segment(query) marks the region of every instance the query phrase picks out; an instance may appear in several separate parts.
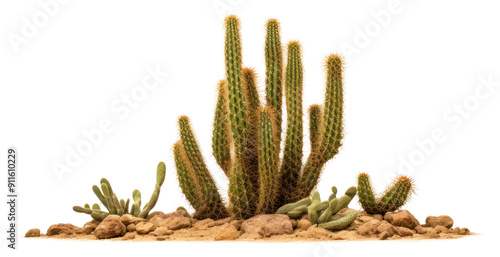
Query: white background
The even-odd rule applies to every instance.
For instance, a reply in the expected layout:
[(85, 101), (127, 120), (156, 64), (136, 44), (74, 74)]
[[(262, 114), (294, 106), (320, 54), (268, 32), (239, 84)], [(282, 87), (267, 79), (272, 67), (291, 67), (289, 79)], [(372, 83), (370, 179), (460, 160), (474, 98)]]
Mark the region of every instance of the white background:
[[(39, 4), (50, 1), (2, 1), (0, 8), (0, 76), (1, 148), (5, 157), (7, 148), (13, 146), (18, 149), (19, 238), (17, 255), (50, 251), (62, 254), (77, 250), (83, 254), (128, 252), (147, 253), (218, 254), (222, 252), (248, 256), (263, 253), (297, 256), (323, 256), (363, 254), (378, 252), (388, 255), (403, 254), (413, 256), (431, 253), (480, 253), (492, 256), (499, 253), (492, 246), (498, 226), (496, 221), (498, 196), (500, 143), (500, 47), (498, 5), (493, 1), (365, 1), (246, 1), (242, 0), (178, 1), (71, 1), (57, 4), (50, 14)], [(230, 13), (237, 14), (241, 19), (244, 65), (257, 68), (261, 87), (264, 80), (264, 26), (267, 18), (280, 19), (283, 44), (294, 39), (302, 41), (304, 71), (304, 107), (323, 101), (324, 89), (323, 59), (328, 53), (337, 52), (345, 55), (345, 137), (343, 150), (325, 167), (318, 189), (325, 198), (333, 184), (342, 191), (355, 184), (358, 172), (370, 172), (375, 187), (380, 191), (399, 173), (414, 176), (418, 191), (406, 206), (422, 223), (428, 215), (451, 215), (456, 226), (465, 227), (481, 235), (458, 240), (423, 241), (297, 243), (281, 244), (160, 242), (136, 243), (29, 240), (22, 237), (29, 228), (38, 227), (44, 232), (52, 223), (72, 223), (80, 226), (91, 218), (72, 211), (71, 206), (98, 201), (90, 189), (102, 177), (108, 178), (119, 198), (131, 197), (132, 189), (139, 188), (147, 200), (153, 189), (157, 162), (164, 161), (167, 165), (167, 177), (155, 210), (170, 212), (180, 205), (188, 206), (178, 187), (172, 156), (172, 145), (178, 139), (176, 120), (179, 115), (189, 114), (208, 166), (221, 188), (227, 188), (227, 181), (211, 156), (211, 127), (218, 80), (224, 78), (223, 41), (223, 16)], [(71, 171), (58, 176), (53, 166), (55, 162), (66, 166), (68, 151), (88, 141), (82, 132), (96, 130), (103, 120), (111, 121), (113, 129), (84, 156), (78, 165), (68, 166)], [(157, 67), (168, 74), (155, 89), (147, 90), (143, 99), (136, 99), (128, 115), (124, 114), (122, 96), (141, 90), (143, 79), (148, 76), (147, 67)], [(5, 238), (7, 205), (1, 204), (1, 254), (13, 255), (13, 251), (7, 251)], [(22, 34), (34, 19), (38, 19), (31, 34)], [(0, 191), (6, 194), (6, 176), (2, 175)], [(443, 134), (431, 144), (432, 133)], [(361, 208), (354, 200), (350, 207)], [(426, 152), (416, 142), (426, 145)], [(307, 156), (308, 142), (304, 148)]]

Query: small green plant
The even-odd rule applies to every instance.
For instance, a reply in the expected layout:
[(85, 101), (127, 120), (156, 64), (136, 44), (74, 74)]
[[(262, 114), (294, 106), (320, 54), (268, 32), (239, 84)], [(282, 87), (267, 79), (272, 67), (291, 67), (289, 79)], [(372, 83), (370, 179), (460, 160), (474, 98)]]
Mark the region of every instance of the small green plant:
[[(213, 126), (212, 149), (216, 161), (229, 180), (229, 209), (224, 204), (213, 179), (205, 164), (187, 116), (181, 116), (178, 121), (181, 140), (174, 145), (174, 155), (180, 187), (187, 199), (196, 211), (195, 217), (218, 219), (233, 214), (238, 218), (248, 218), (259, 213), (274, 213), (278, 207), (309, 196), (316, 185), (324, 164), (338, 153), (343, 135), (343, 84), (342, 80), (343, 62), (339, 55), (331, 55), (326, 58), (326, 89), (324, 106), (314, 105), (309, 107), (311, 152), (304, 166), (302, 162), (303, 152), (303, 108), (302, 104), (303, 76), (301, 47), (298, 41), (290, 41), (287, 46), (287, 63), (285, 68), (283, 61), (283, 53), (278, 21), (270, 18), (266, 25), (265, 54), (266, 71), (265, 84), (265, 103), (261, 103), (257, 87), (257, 75), (253, 69), (243, 67), (239, 19), (233, 15), (225, 19), (225, 59), (226, 77), (218, 83), (218, 95)], [(281, 143), (283, 94), (285, 95), (286, 117), (286, 128), (282, 160), (280, 160)]]
[(384, 214), (398, 209), (402, 206), (409, 200), (415, 189), (413, 179), (406, 176), (398, 176), (391, 185), (382, 193), (380, 197), (376, 197), (373, 188), (371, 184), (369, 175), (366, 173), (360, 173), (358, 176), (358, 196), (360, 204), (367, 213), (372, 214)]
[(149, 202), (145, 204), (141, 211), (141, 193), (137, 189), (133, 191), (132, 195), (134, 202), (129, 209), (130, 199), (125, 200), (123, 199), (118, 200), (117, 196), (113, 191), (111, 186), (108, 180), (104, 178), (100, 180), (101, 185), (100, 189), (97, 185), (93, 185), (92, 189), (95, 194), (102, 204), (108, 211), (102, 211), (98, 203), (94, 203), (91, 208), (90, 204), (85, 204), (84, 207), (78, 206), (74, 206), (73, 209), (76, 212), (89, 214), (95, 221), (103, 221), (107, 216), (112, 214), (121, 216), (125, 214), (130, 214), (136, 217), (142, 218), (146, 218), (151, 210), (154, 208), (159, 197), (161, 187), (165, 179), (166, 168), (164, 163), (160, 162), (157, 167), (156, 182), (155, 188)]
[(338, 198), (336, 197), (337, 189), (334, 185), (332, 188), (332, 193), (327, 200), (321, 201), (319, 192), (314, 192), (311, 197), (304, 198), (296, 202), (287, 204), (279, 208), (276, 212), (276, 214), (285, 214), (294, 219), (299, 219), (303, 214), (308, 214), (308, 217), (312, 224), (316, 224), (320, 227), (334, 231), (343, 229), (350, 225), (357, 217), (357, 212), (353, 210), (348, 210), (344, 212), (340, 213), (339, 212), (347, 207), (354, 197), (357, 191), (356, 187), (350, 187), (345, 193), (345, 195)]

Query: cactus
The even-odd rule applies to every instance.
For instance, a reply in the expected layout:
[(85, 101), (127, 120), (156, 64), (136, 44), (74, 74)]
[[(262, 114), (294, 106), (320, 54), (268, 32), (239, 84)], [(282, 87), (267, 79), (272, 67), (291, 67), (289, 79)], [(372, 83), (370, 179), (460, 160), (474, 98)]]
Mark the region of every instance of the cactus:
[(101, 189), (96, 185), (92, 186), (93, 191), (102, 204), (108, 211), (108, 212), (101, 210), (99, 204), (94, 203), (91, 209), (88, 203), (83, 206), (85, 207), (78, 206), (74, 206), (73, 209), (76, 212), (88, 214), (95, 220), (100, 222), (106, 218), (107, 216), (112, 214), (121, 216), (125, 214), (130, 214), (136, 217), (145, 218), (154, 207), (158, 199), (161, 187), (165, 179), (166, 168), (164, 163), (160, 162), (157, 168), (156, 183), (154, 191), (149, 202), (145, 205), (141, 212), (141, 195), (139, 190), (135, 189), (132, 194), (132, 197), (135, 203), (130, 206), (130, 199), (125, 200), (123, 199), (118, 200), (118, 198), (112, 189), (110, 182), (104, 178), (101, 179)]
[(360, 204), (367, 213), (372, 214), (385, 214), (386, 212), (395, 211), (405, 204), (410, 198), (414, 191), (414, 184), (413, 179), (406, 176), (400, 176), (395, 179), (391, 186), (390, 185), (380, 197), (375, 197), (369, 175), (365, 173), (360, 173), (358, 176), (358, 188), (359, 190), (358, 195)]
[[(265, 102), (260, 102), (256, 71), (243, 65), (239, 18), (229, 15), (225, 20), (225, 78), (218, 83), (218, 94), (213, 125), (212, 150), (216, 161), (229, 180), (229, 203), (226, 207), (221, 199), (216, 186), (205, 164), (187, 117), (183, 116), (179, 118), (181, 140), (174, 145), (174, 152), (179, 184), (186, 198), (196, 211), (198, 218), (223, 218), (231, 214), (239, 218), (248, 218), (259, 213), (274, 213), (279, 207), (308, 197), (315, 187), (323, 167), (327, 161), (333, 158), (341, 146), (342, 135), (343, 89), (342, 78), (343, 62), (339, 55), (331, 55), (326, 58), (326, 89), (324, 106), (312, 105), (309, 109), (311, 152), (304, 166), (302, 162), (303, 152), (303, 108), (302, 104), (303, 74), (300, 42), (292, 41), (288, 43), (287, 65), (283, 66), (283, 52), (280, 34), (280, 26), (277, 20), (271, 18), (266, 24), (265, 53)], [(282, 160), (280, 160), (282, 127), (286, 127)], [(283, 126), (282, 110), (283, 100), (286, 104), (286, 126)], [(294, 216), (310, 211), (295, 205), (300, 208), (294, 211)], [(317, 206), (327, 208), (326, 201)]]
[(356, 187), (351, 187), (345, 191), (345, 195), (338, 198), (336, 198), (337, 188), (332, 186), (332, 193), (327, 201), (322, 201), (318, 192), (313, 193), (310, 198), (305, 198), (294, 203), (290, 203), (283, 206), (278, 209), (277, 214), (285, 214), (294, 219), (299, 219), (302, 215), (307, 213), (308, 217), (312, 224), (316, 224), (320, 227), (334, 231), (344, 229), (352, 223), (357, 216), (357, 211), (346, 209), (356, 194), (357, 192)]

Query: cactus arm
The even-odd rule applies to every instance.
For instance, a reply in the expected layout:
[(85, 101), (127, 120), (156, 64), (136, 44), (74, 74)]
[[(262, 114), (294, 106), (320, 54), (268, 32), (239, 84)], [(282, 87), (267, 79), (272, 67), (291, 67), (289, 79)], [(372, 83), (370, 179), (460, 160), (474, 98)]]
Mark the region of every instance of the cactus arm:
[(109, 210), (108, 203), (107, 199), (106, 198), (101, 192), (100, 188), (96, 185), (94, 185), (93, 184), (92, 189), (94, 193), (98, 198), (103, 205)]
[(274, 135), (274, 127), (275, 127), (271, 113), (272, 111), (269, 107), (265, 107), (260, 111), (259, 134), (259, 171), (260, 177), (259, 198), (259, 213), (270, 213), (274, 211), (275, 198), (277, 189), (278, 177), (277, 178), (278, 166), (278, 154), (276, 151), (276, 139)]
[(321, 144), (321, 140), (322, 134), (321, 136), (322, 126), (322, 111), (320, 106), (318, 105), (311, 105), (308, 111), (309, 115), (309, 129), (311, 148), (311, 152), (317, 151), (319, 148)]
[(79, 206), (73, 206), (73, 210), (76, 212), (81, 213), (91, 214), (92, 212), (92, 210), (91, 209)]
[(369, 175), (365, 173), (360, 173), (357, 178), (358, 182), (358, 195), (359, 201), (361, 205), (364, 210), (371, 214), (373, 213), (377, 213), (377, 202), (375, 197), (374, 194)]
[(293, 203), (286, 204), (277, 209), (276, 214), (285, 214), (300, 206), (309, 206), (312, 202), (311, 198), (307, 197), (308, 198), (305, 198)]
[(152, 195), (149, 202), (148, 202), (143, 210), (139, 215), (138, 217), (141, 218), (146, 218), (151, 210), (154, 208), (158, 200), (160, 192), (161, 187), (164, 182), (166, 173), (166, 166), (164, 162), (160, 162), (157, 167), (156, 182), (156, 184)]
[(305, 205), (299, 206), (291, 211), (285, 214), (287, 215), (292, 219), (298, 219), (302, 217), (302, 215), (308, 213), (308, 206)]
[(192, 167), (187, 157), (182, 144), (180, 140), (174, 144), (174, 159), (176, 167), (179, 185), (184, 195), (193, 208), (199, 213), (202, 212), (203, 204), (203, 193), (201, 188), (199, 184), (195, 182), (194, 177), (194, 172)]
[(274, 19), (269, 19), (266, 25), (265, 56), (266, 70), (266, 100), (267, 106), (270, 106), (275, 116), (275, 125), (276, 130), (275, 132), (278, 138), (276, 149), (278, 153), (280, 150), (282, 115), (282, 101), (283, 91), (282, 87), (283, 67), (283, 63), (282, 48), (280, 36), (280, 26), (278, 21)]
[(228, 192), (230, 201), (232, 204), (232, 211), (238, 219), (244, 219), (248, 218), (252, 216), (251, 209), (249, 201), (247, 197), (247, 193), (248, 187), (246, 183), (247, 179), (242, 167), (241, 167), (239, 162), (236, 162), (231, 175), (229, 183), (229, 190)]
[(332, 193), (329, 197), (328, 201), (330, 201), (336, 198), (337, 190), (338, 189), (334, 186), (332, 186), (331, 191), (332, 189)]
[(101, 210), (99, 205), (96, 203), (95, 202), (92, 206), (92, 210)]
[(229, 178), (232, 165), (231, 153), (231, 149), (232, 139), (230, 128), (229, 113), (228, 86), (226, 80), (220, 80), (218, 86), (218, 96), (215, 113), (213, 127), (212, 146), (213, 154), (218, 164)]
[(130, 199), (128, 198), (125, 203), (125, 208), (124, 206), (125, 212), (127, 214), (131, 213), (129, 212), (130, 200)]
[(303, 117), (302, 108), (302, 63), (301, 59), (300, 46), (298, 42), (293, 41), (288, 44), (288, 58), (285, 76), (286, 78), (285, 89), (287, 116), (287, 127), (285, 141), (283, 160), (280, 172), (280, 190), (278, 194), (279, 202), (283, 204), (293, 201), (297, 199), (297, 184), (300, 174), (302, 163), (303, 138), (302, 115)]
[(347, 227), (355, 220), (357, 216), (357, 212), (355, 211), (347, 211), (345, 214), (341, 215), (338, 214), (333, 216), (332, 221), (331, 221), (324, 223), (319, 224), (318, 226), (329, 230), (336, 231), (341, 230)]
[(392, 185), (385, 191), (382, 197), (379, 202), (379, 207), (385, 212), (394, 211), (398, 209), (405, 204), (409, 197), (413, 192), (413, 180), (405, 176), (401, 176), (396, 178)]

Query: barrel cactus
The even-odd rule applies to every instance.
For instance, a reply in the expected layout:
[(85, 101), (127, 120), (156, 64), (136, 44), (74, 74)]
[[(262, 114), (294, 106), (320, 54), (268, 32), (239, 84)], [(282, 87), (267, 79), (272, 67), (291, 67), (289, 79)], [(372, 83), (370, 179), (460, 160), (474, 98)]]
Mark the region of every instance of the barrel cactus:
[[(180, 186), (189, 203), (195, 208), (195, 217), (217, 219), (226, 217), (232, 214), (239, 218), (247, 218), (260, 213), (274, 213), (278, 207), (308, 197), (318, 182), (323, 166), (338, 153), (343, 135), (343, 84), (342, 80), (343, 60), (339, 55), (332, 54), (326, 58), (326, 92), (324, 105), (312, 105), (309, 109), (311, 152), (304, 165), (302, 161), (303, 155), (303, 106), (302, 102), (303, 76), (301, 45), (296, 41), (289, 42), (287, 46), (287, 65), (284, 64), (279, 22), (273, 18), (266, 22), (265, 55), (265, 102), (260, 100), (255, 70), (243, 66), (239, 19), (233, 15), (225, 18), (225, 79), (218, 82), (218, 94), (213, 125), (212, 150), (216, 161), (229, 180), (229, 204), (226, 206), (204, 161), (187, 115), (178, 119), (180, 139), (174, 146), (174, 157)], [(283, 119), (283, 94), (286, 108), (286, 125), (282, 127)], [(282, 149), (281, 131), (286, 130)], [(283, 158), (279, 158), (281, 150)]]

